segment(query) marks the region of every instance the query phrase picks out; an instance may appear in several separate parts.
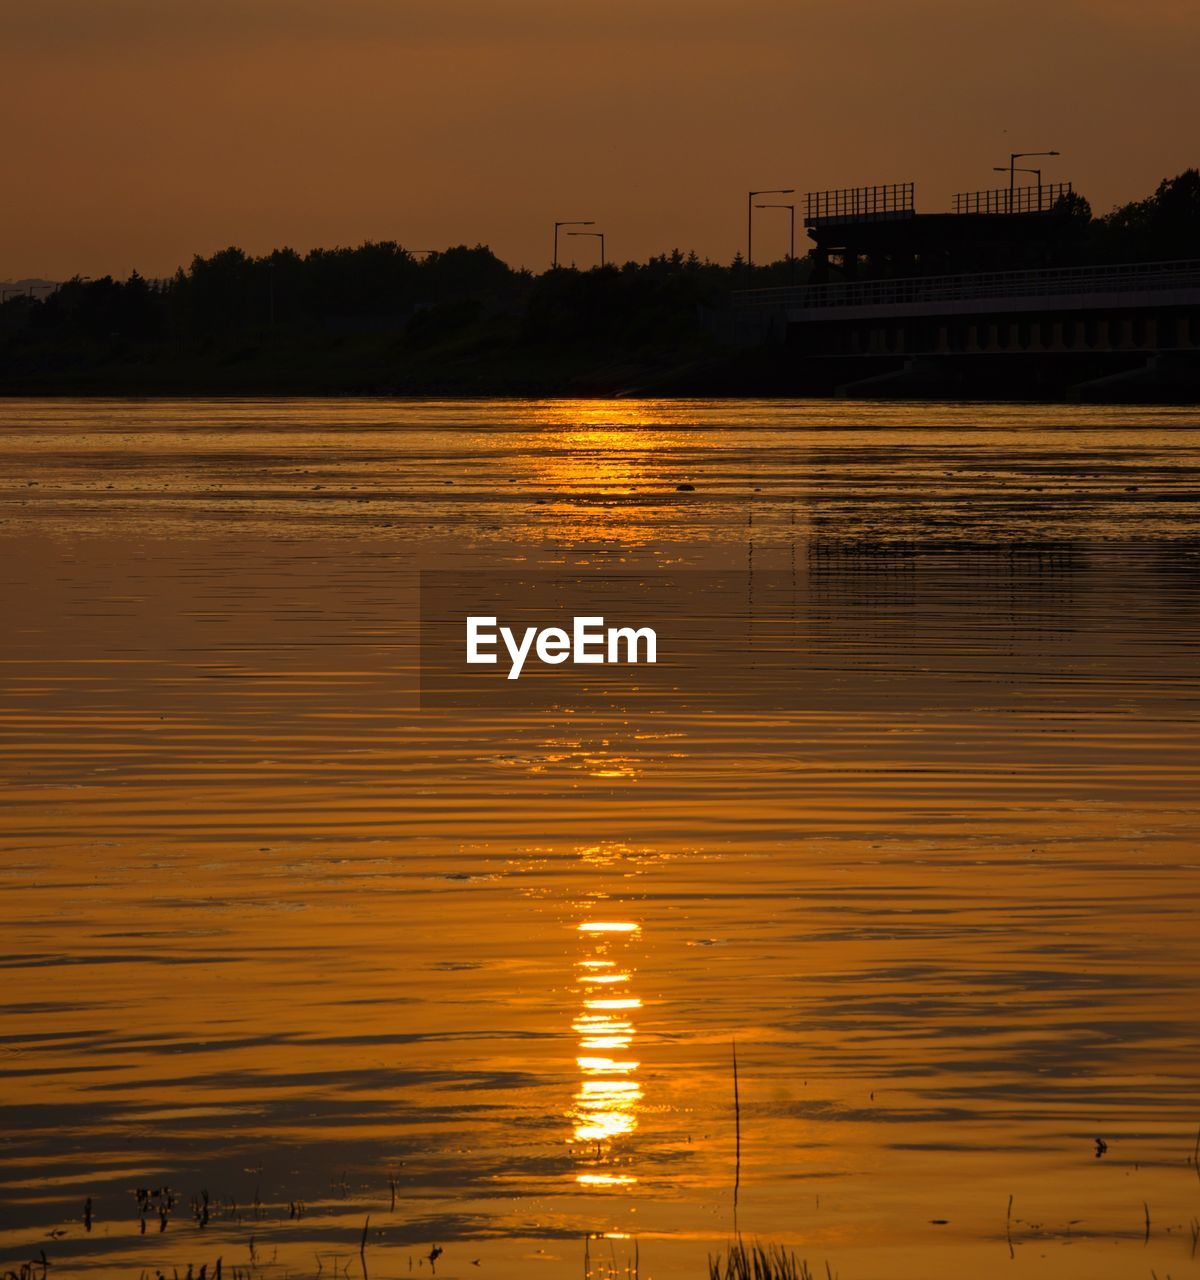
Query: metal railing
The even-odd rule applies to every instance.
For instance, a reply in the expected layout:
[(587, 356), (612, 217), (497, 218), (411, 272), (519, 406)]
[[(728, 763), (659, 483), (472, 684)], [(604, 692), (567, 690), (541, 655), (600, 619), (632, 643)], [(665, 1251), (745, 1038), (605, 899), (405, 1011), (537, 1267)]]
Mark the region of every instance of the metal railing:
[(1007, 187), (975, 192), (958, 193), (953, 198), (953, 212), (957, 214), (998, 214), (1048, 212), (1052, 210), (1062, 201), (1069, 199), (1073, 193), (1071, 183), (1050, 183), (1011, 189)]
[(735, 307), (765, 307), (801, 309), (873, 305), (881, 306), (1011, 297), (1036, 297), (1069, 294), (1120, 292), (1200, 287), (1200, 259), (1161, 262), (984, 273), (851, 282), (739, 291), (731, 295)]
[(813, 192), (806, 193), (806, 225), (832, 221), (870, 220), (912, 214), (914, 209), (914, 184), (909, 182)]

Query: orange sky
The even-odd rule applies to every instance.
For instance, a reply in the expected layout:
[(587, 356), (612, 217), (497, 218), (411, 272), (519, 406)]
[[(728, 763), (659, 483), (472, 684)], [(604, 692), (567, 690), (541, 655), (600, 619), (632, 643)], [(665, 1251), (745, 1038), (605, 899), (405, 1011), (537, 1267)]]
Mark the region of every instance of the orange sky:
[[(727, 260), (743, 245), (747, 186), (810, 188), (915, 179), (919, 208), (942, 208), (951, 192), (993, 185), (1010, 149), (1058, 148), (1064, 159), (1047, 163), (1046, 179), (1071, 178), (1099, 210), (1149, 191), (1159, 178), (1200, 162), (1195, 78), (1200, 59), (1200, 5), (1191, 0), (824, 0), (313, 0), (0, 0), (0, 104), (5, 122), (5, 186), (0, 205), (0, 278), (165, 272), (233, 242), (252, 252), (390, 238), (420, 249), (482, 240), (515, 265), (546, 266), (554, 218), (591, 217), (607, 232), (610, 258), (642, 257), (677, 245)], [(755, 257), (786, 251), (786, 215), (763, 213)]]

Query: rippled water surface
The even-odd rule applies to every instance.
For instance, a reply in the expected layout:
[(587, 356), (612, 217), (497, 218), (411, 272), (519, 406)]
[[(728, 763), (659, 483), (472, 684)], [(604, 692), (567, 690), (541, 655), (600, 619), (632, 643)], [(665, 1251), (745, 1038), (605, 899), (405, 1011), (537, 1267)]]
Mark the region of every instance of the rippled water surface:
[[(754, 402), (102, 402), (0, 401), (0, 843), (4, 934), (0, 944), (0, 1271), (47, 1251), (52, 1275), (139, 1276), (216, 1263), (247, 1276), (422, 1275), (453, 1277), (699, 1280), (730, 1233), (781, 1243), (843, 1278), (1183, 1276), (1195, 1268), (1200, 1110), (1200, 768), (1197, 764), (1200, 418), (1194, 411)], [(780, 574), (795, 587), (812, 695), (791, 709), (757, 709), (721, 698), (723, 659), (714, 661), (712, 699), (634, 711), (417, 709), (417, 573), (423, 569), (592, 571), (597, 567)], [(736, 1219), (735, 1041), (741, 1146)]]

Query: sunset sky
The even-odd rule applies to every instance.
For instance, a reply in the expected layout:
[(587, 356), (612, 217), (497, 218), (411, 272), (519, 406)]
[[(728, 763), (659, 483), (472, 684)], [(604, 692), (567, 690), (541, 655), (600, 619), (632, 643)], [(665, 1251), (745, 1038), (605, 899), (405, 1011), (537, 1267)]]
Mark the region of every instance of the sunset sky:
[[(607, 235), (609, 256), (623, 261), (678, 246), (726, 260), (744, 245), (745, 190), (750, 186), (816, 188), (913, 179), (919, 208), (941, 208), (953, 192), (1001, 184), (991, 171), (1011, 150), (1058, 148), (1064, 158), (1046, 162), (1046, 181), (1072, 179), (1099, 211), (1148, 192), (1159, 179), (1200, 161), (1195, 124), (1200, 8), (1193, 0), (1005, 0), (619, 0), (587, 5), (571, 0), (0, 0), (0, 100), (5, 121), (5, 193), (0, 205), (0, 278), (169, 272), (192, 257), (235, 243), (252, 252), (393, 238), (418, 249), (482, 241), (515, 265), (547, 266), (554, 218), (594, 218)], [(779, 256), (786, 250), (786, 216), (763, 213), (756, 256)]]

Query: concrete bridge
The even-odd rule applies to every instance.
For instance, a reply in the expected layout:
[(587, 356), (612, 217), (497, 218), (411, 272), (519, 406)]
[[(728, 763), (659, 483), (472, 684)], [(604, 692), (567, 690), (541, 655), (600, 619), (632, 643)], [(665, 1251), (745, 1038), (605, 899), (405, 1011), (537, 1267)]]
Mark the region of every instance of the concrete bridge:
[(1178, 390), (1185, 400), (1200, 392), (1200, 260), (868, 280), (746, 291), (734, 294), (732, 319), (739, 342), (782, 342), (801, 375), (806, 371), (819, 381), (836, 378), (835, 389), (853, 395), (920, 394), (939, 383), (990, 383), (1006, 379), (1088, 398), (1135, 398)]

